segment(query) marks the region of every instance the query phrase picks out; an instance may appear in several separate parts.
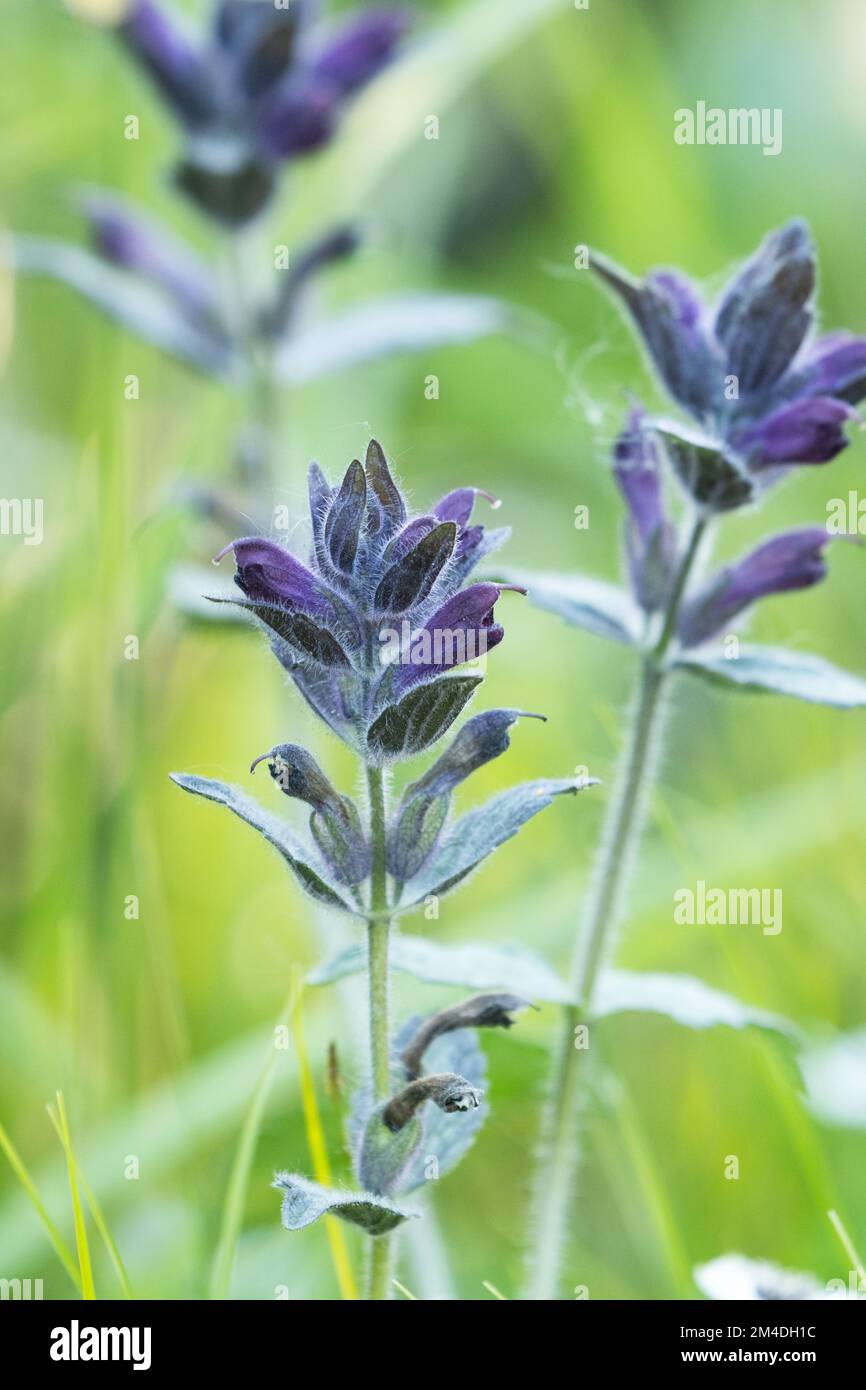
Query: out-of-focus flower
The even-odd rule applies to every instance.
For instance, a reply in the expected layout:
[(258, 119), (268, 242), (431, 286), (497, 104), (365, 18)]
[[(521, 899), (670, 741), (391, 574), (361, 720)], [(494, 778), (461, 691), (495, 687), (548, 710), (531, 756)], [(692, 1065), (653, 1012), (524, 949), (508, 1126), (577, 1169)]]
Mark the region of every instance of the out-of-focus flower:
[(755, 1259), (739, 1254), (731, 1253), (716, 1258), (694, 1269), (694, 1279), (701, 1292), (709, 1299), (726, 1301), (761, 1300), (811, 1301), (859, 1297), (858, 1292), (837, 1287), (843, 1282), (835, 1279), (823, 1286), (814, 1274), (785, 1269), (768, 1261)]
[(727, 284), (714, 308), (707, 307), (693, 284), (675, 270), (657, 270), (638, 281), (599, 254), (592, 257), (593, 267), (628, 310), (638, 328), (656, 372), (672, 398), (700, 424), (698, 435), (668, 425), (660, 431), (682, 482), (699, 503), (713, 510), (727, 510), (750, 501), (758, 485), (767, 485), (793, 465), (826, 463), (848, 444), (843, 427), (854, 413), (850, 405), (866, 396), (866, 339), (835, 333), (813, 342), (816, 258), (808, 226), (796, 219), (766, 237), (756, 253)]
[(276, 7), (272, 0), (218, 0), (208, 34), (199, 38), (189, 34), (153, 0), (134, 0), (118, 31), (126, 47), (153, 82), (183, 132), (185, 147), (177, 173), (178, 183), (208, 216), (230, 224), (244, 223), (258, 213), (270, 197), (278, 163), (316, 151), (332, 137), (349, 98), (372, 79), (389, 62), (408, 24), (406, 11), (390, 8), (370, 10), (343, 21), (329, 34), (319, 35), (310, 20), (312, 6), (295, 0), (287, 7)]

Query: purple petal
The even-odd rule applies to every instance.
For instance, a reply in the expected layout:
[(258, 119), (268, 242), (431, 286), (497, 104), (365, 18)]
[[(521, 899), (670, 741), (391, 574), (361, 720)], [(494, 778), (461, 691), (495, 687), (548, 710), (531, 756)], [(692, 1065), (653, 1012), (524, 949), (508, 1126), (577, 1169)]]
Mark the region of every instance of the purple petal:
[(277, 8), (272, 0), (221, 0), (216, 13), (214, 28), (217, 42), (233, 61), (244, 90), (250, 97), (260, 96), (285, 74), (293, 59), (297, 34), (303, 22), (303, 14), (296, 0), (291, 0), (291, 6)]
[(163, 96), (181, 118), (193, 126), (207, 121), (215, 112), (216, 98), (204, 55), (188, 38), (183, 30), (151, 0), (134, 0), (130, 11), (117, 30), (135, 58), (148, 73)]
[(752, 469), (788, 464), (819, 464), (829, 462), (849, 443), (842, 426), (857, 415), (845, 402), (826, 396), (817, 396), (796, 400), (774, 411), (748, 428), (733, 440), (735, 447), (747, 456)]
[(677, 555), (676, 531), (666, 516), (658, 439), (653, 430), (647, 426), (644, 413), (638, 406), (629, 413), (625, 428), (614, 445), (614, 475), (627, 504), (629, 514), (626, 530), (626, 548), (632, 589), (641, 606), (648, 612), (653, 612), (663, 605), (670, 588)]
[(703, 304), (696, 288), (683, 276), (671, 270), (655, 270), (640, 282), (605, 258), (595, 253), (591, 256), (591, 265), (629, 310), (642, 336), (657, 371), (673, 398), (700, 419), (721, 395), (723, 372), (705, 328)]
[(483, 489), (471, 487), (457, 489), (445, 495), (434, 507), (434, 515), (440, 520), (454, 520), (460, 528), (466, 526), (470, 518), (476, 497), (480, 496), (486, 499), (494, 510), (501, 505), (499, 500)]
[(330, 139), (336, 127), (339, 91), (334, 85), (324, 80), (305, 79), (279, 90), (267, 101), (259, 122), (259, 140), (265, 155), (274, 159), (306, 154), (318, 149)]
[(638, 406), (630, 412), (624, 429), (614, 445), (614, 475), (626, 501), (634, 528), (640, 540), (645, 542), (665, 518), (659, 450), (653, 431), (647, 427), (645, 414)]
[(679, 626), (679, 637), (684, 646), (698, 645), (724, 629), (731, 620), (757, 600), (768, 595), (809, 587), (823, 580), (828, 570), (822, 554), (832, 537), (824, 527), (808, 527), (782, 534), (766, 542), (734, 565), (724, 570), (684, 607)]
[(798, 389), (817, 395), (831, 396), (854, 404), (866, 396), (866, 340), (845, 332), (836, 332), (820, 338), (803, 358), (801, 371), (798, 375)]
[(429, 662), (408, 660), (398, 668), (395, 678), (395, 695), (400, 695), (417, 682), (435, 673), (450, 669), (495, 647), (504, 637), (504, 629), (494, 622), (494, 608), (503, 586), (491, 583), (478, 583), (460, 591), (445, 602), (413, 637), (420, 639), (410, 645), (409, 655), (413, 646), (423, 650), (429, 646), (432, 655)]
[(194, 317), (214, 318), (216, 307), (211, 274), (204, 263), (184, 245), (166, 233), (151, 220), (125, 206), (120, 200), (100, 191), (86, 194), (81, 200), (82, 211), (88, 220), (95, 247), (106, 260), (151, 281), (167, 291), (178, 304)]
[(366, 13), (350, 20), (332, 37), (313, 65), (313, 74), (331, 84), (343, 95), (353, 92), (373, 78), (390, 60), (399, 41), (408, 27), (408, 14), (404, 10), (385, 9)]
[(232, 542), (214, 559), (217, 563), (229, 550), (233, 550), (237, 566), (236, 583), (251, 600), (291, 605), (312, 616), (327, 618), (333, 615), (333, 607), (323, 586), (303, 564), (276, 542), (256, 537), (247, 537)]

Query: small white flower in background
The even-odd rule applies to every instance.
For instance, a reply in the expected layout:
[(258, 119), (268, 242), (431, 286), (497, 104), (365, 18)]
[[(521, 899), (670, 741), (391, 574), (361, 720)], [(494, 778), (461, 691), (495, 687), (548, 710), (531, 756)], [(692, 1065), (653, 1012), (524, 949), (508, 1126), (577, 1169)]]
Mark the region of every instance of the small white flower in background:
[(726, 1301), (749, 1300), (820, 1300), (853, 1297), (858, 1297), (855, 1291), (829, 1290), (813, 1274), (786, 1270), (768, 1261), (756, 1260), (739, 1254), (731, 1253), (694, 1268), (694, 1278), (698, 1287), (708, 1299)]

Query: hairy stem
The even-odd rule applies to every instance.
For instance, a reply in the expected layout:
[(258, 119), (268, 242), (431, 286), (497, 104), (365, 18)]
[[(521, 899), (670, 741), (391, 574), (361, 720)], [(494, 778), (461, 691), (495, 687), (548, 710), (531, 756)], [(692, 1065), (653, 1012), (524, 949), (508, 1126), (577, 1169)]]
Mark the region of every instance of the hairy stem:
[(625, 754), (609, 806), (602, 837), (602, 847), (574, 951), (570, 976), (573, 1004), (565, 1008), (553, 1063), (551, 1084), (542, 1127), (542, 1149), (534, 1195), (532, 1239), (526, 1298), (535, 1302), (555, 1299), (578, 1161), (577, 1128), (589, 1060), (587, 1048), (579, 1046), (576, 1028), (590, 1017), (595, 986), (621, 912), (643, 824), (643, 813), (654, 775), (663, 719), (663, 697), (667, 676), (663, 662), (674, 633), (682, 598), (707, 524), (703, 515), (694, 518), (684, 553), (664, 614), (659, 639), (642, 657), (639, 680), (630, 715)]
[[(388, 903), (386, 856), (386, 819), (384, 773), (381, 768), (367, 767), (372, 863), (368, 926), (368, 979), (371, 1071), (375, 1102), (386, 1100), (390, 1092), (390, 1040), (388, 986), (388, 958), (390, 923), (387, 915)], [(378, 1301), (391, 1298), (391, 1235), (373, 1238), (369, 1270), (368, 1299)]]

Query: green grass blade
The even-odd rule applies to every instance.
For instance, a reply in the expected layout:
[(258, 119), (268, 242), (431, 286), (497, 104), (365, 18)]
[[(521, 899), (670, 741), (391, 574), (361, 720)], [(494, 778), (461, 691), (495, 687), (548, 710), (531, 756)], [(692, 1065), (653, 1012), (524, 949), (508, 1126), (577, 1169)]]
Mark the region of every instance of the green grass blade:
[(20, 1183), (29, 1198), (41, 1221), (50, 1242), (77, 1291), (81, 1291), (81, 1281), (74, 1257), (48, 1213), (41, 1199), (34, 1183), (4, 1128), (0, 1124), (0, 1145)]
[[(94, 1222), (105, 1246), (120, 1283), (125, 1299), (130, 1300), (135, 1297), (119, 1250), (111, 1234), (101, 1208), (95, 1195), (84, 1175), (79, 1168), (78, 1180)], [(57, 1116), (49, 1107), (48, 1112), (53, 1126), (62, 1144), (64, 1144), (63, 1134)]]
[[(228, 1298), (254, 1157), (277, 1057), (277, 1049), (271, 1040), (266, 1061), (255, 1088), (243, 1122), (223, 1206), (220, 1235), (212, 1271), (209, 1295), (212, 1300), (224, 1300)], [(286, 1028), (294, 1005), (295, 989), (294, 984), (276, 1026)]]
[(80, 1278), (81, 1298), (86, 1301), (96, 1300), (96, 1295), (85, 1219), (80, 1197), (77, 1168), (62, 1091), (56, 1091), (57, 1116), (53, 1115), (50, 1105), (46, 1108), (60, 1136), (66, 1158), (73, 1214)]

